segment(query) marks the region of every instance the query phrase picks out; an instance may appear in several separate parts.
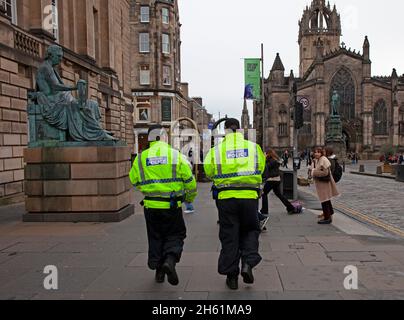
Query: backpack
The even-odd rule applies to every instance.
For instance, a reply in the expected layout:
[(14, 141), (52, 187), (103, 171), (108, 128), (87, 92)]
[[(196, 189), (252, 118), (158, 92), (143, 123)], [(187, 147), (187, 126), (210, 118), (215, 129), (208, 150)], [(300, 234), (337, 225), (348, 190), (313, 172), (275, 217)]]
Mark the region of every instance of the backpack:
[(331, 161), (333, 165), (332, 174), (335, 182), (338, 183), (341, 181), (343, 174), (343, 169), (341, 165), (339, 164), (338, 160), (334, 159), (335, 160), (331, 160)]
[(267, 159), (266, 164), (265, 170), (263, 176), (263, 180), (265, 181), (271, 178), (275, 178), (280, 176), (280, 172), (279, 167), (280, 169), (280, 163), (277, 161), (273, 159)]

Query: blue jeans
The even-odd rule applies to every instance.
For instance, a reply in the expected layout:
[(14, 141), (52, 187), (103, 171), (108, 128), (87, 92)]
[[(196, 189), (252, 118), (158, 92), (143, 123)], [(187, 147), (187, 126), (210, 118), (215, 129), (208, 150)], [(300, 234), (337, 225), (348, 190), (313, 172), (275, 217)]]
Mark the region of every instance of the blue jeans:
[(192, 203), (189, 203), (185, 202), (186, 210), (189, 211), (194, 211), (194, 208)]

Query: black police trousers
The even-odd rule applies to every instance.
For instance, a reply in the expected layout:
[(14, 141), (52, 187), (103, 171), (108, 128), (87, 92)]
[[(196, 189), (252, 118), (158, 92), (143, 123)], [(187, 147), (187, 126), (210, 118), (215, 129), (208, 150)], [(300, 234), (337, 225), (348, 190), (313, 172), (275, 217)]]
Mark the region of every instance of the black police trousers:
[(217, 204), (219, 212), (220, 230), (220, 239), (222, 246), (219, 262), (219, 274), (234, 277), (240, 275), (240, 259), (243, 264), (247, 264), (254, 269), (262, 260), (259, 254), (259, 243), (260, 229), (258, 215), (258, 200), (248, 199), (229, 199), (227, 200), (218, 200)]
[(182, 208), (174, 210), (150, 209), (144, 209), (145, 214), (149, 247), (149, 252), (148, 265), (151, 270), (155, 270), (161, 267), (167, 257), (170, 255), (175, 259), (177, 263), (180, 261), (182, 254), (184, 245), (184, 241), (186, 238), (186, 229), (185, 222), (183, 217)]

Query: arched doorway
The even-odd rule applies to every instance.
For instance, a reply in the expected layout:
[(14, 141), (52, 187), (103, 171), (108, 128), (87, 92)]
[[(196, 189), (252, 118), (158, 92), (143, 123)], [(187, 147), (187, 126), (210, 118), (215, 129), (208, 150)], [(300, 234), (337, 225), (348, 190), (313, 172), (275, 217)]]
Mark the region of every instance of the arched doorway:
[(343, 134), (342, 135), (345, 147), (346, 147), (346, 151), (347, 153), (351, 151), (351, 139), (349, 133), (345, 130), (343, 130)]

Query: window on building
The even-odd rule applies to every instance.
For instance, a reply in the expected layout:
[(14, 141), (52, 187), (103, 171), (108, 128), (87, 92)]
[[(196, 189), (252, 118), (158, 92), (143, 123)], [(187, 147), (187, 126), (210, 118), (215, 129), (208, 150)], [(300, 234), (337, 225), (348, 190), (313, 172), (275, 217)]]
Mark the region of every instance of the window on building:
[(137, 112), (137, 120), (144, 123), (146, 122), (150, 122), (151, 120), (150, 112), (151, 108), (150, 98), (139, 97), (137, 100), (136, 108)]
[(140, 19), (141, 23), (149, 23), (150, 21), (150, 7), (148, 6), (141, 6), (140, 9)]
[(171, 67), (169, 66), (163, 66), (163, 85), (168, 86), (172, 85), (171, 84)]
[(170, 54), (170, 36), (167, 34), (163, 34), (162, 37), (162, 52), (165, 54)]
[(399, 134), (402, 136), (404, 136), (404, 121), (401, 121), (399, 124)]
[(334, 95), (334, 91), (337, 91), (340, 97), (340, 108), (339, 113), (341, 117), (347, 120), (351, 120), (355, 119), (356, 112), (355, 109), (355, 84), (349, 70), (345, 68), (341, 68), (334, 77), (330, 89), (330, 115), (331, 113), (331, 106), (332, 96)]
[(311, 135), (312, 131), (312, 117), (311, 108), (309, 105), (308, 107), (304, 109), (304, 115), (303, 113), (304, 122), (304, 126), (301, 130), (300, 133), (302, 134)]
[(5, 15), (11, 19), (12, 23), (17, 24), (17, 17), (16, 0), (0, 0), (0, 5), (4, 8), (5, 12)]
[(162, 8), (162, 22), (165, 24), (169, 24), (169, 9), (167, 8)]
[(377, 135), (386, 135), (388, 134), (387, 125), (387, 109), (385, 100), (381, 99), (376, 103), (376, 105), (374, 111), (374, 134)]
[(171, 122), (172, 120), (172, 99), (170, 98), (163, 98), (162, 101), (162, 121), (165, 122)]
[(150, 85), (150, 69), (149, 65), (144, 65), (140, 66), (140, 85)]
[(287, 109), (285, 105), (282, 105), (280, 108), (278, 122), (279, 120), (278, 135), (281, 137), (285, 137), (289, 136), (288, 127), (288, 114)]
[(140, 53), (149, 53), (150, 51), (150, 44), (149, 33), (140, 33), (139, 38), (140, 49)]
[(278, 133), (279, 137), (287, 137), (288, 135), (288, 127), (287, 123), (280, 123), (279, 126), (279, 131)]

